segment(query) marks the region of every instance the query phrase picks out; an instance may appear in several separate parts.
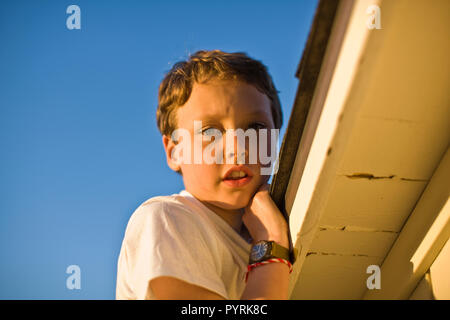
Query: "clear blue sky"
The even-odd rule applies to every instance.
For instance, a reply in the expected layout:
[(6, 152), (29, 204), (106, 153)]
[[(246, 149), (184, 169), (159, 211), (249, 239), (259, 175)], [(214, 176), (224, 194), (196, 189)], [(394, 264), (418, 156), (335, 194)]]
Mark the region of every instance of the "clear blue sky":
[[(267, 65), (279, 91), (284, 114), (284, 123), (280, 137), (284, 134), (298, 83), (294, 75), (302, 54), (317, 2), (313, 0), (297, 1), (110, 1), (11, 1), (0, 2), (0, 299), (114, 299), (117, 260), (127, 221), (137, 206), (150, 197), (175, 193), (183, 189), (182, 178), (167, 167), (155, 118), (158, 86), (164, 75), (175, 62), (200, 49), (219, 49), (230, 52), (243, 51)], [(66, 7), (76, 3), (81, 9), (81, 30), (68, 30), (66, 26)], [(66, 267), (74, 264), (81, 267), (81, 290), (66, 289)]]

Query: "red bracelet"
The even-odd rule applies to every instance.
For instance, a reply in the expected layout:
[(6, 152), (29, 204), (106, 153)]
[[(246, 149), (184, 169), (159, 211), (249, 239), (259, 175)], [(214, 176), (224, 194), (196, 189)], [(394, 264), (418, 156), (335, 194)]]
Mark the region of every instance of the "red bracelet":
[(285, 263), (289, 268), (289, 273), (291, 273), (293, 269), (292, 265), (288, 260), (280, 258), (272, 258), (270, 259), (252, 264), (248, 265), (247, 270), (246, 276), (245, 278), (245, 282), (247, 282), (248, 276), (248, 275), (252, 269), (258, 266), (267, 264), (277, 262)]

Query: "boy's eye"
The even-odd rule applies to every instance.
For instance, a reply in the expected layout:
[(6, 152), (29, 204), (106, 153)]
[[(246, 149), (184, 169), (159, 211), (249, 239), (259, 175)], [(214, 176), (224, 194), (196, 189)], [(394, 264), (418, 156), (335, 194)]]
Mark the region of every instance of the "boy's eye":
[(221, 131), (220, 130), (216, 128), (210, 127), (211, 128), (206, 128), (201, 131), (202, 134), (207, 136), (220, 135), (221, 133)]
[(249, 128), (253, 128), (257, 130), (265, 128), (267, 128), (267, 126), (263, 123), (259, 123), (259, 122), (257, 123), (252, 123), (249, 127)]

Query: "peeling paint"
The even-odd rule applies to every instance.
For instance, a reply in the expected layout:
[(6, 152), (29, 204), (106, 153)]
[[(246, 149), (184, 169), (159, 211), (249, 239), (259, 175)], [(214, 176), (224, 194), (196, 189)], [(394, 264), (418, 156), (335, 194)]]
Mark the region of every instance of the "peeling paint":
[(330, 147), (327, 151), (327, 156), (329, 156), (330, 155), (332, 151), (332, 147)]
[[(370, 173), (353, 173), (355, 174), (347, 175), (343, 175), (348, 178), (353, 179), (366, 179), (370, 180), (385, 179), (393, 179), (397, 176), (396, 175), (384, 176), (376, 176)], [(419, 182), (427, 182), (430, 180), (426, 179), (420, 179), (410, 178), (398, 177), (397, 179), (404, 181)]]
[(380, 229), (370, 228), (355, 226), (319, 226), (319, 231), (329, 231), (331, 230), (336, 231), (357, 232), (376, 232), (393, 233), (397, 234), (399, 232), (392, 230), (386, 230)]
[(371, 119), (381, 120), (386, 121), (391, 121), (406, 124), (421, 124), (421, 122), (407, 119), (396, 118), (392, 118), (377, 116), (365, 115), (367, 116), (361, 116), (362, 118)]
[(429, 180), (424, 179), (420, 179), (404, 178), (400, 178), (401, 180), (406, 181), (421, 182), (428, 182)]
[(343, 227), (333, 227), (329, 226), (323, 227), (319, 226), (319, 231), (335, 230), (345, 230), (345, 226)]
[(312, 255), (328, 255), (337, 256), (354, 257), (374, 257), (364, 254), (344, 254), (328, 252), (309, 252), (305, 255), (307, 256)]
[(348, 175), (344, 175), (347, 177), (351, 179), (370, 179), (368, 180), (377, 179), (391, 179), (395, 177), (395, 175), (385, 176), (374, 176), (373, 174), (367, 173), (354, 173), (356, 174)]

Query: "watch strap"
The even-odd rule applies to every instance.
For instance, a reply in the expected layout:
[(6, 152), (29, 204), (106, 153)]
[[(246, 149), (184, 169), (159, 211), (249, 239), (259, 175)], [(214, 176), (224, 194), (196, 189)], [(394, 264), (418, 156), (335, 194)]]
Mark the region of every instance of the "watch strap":
[(290, 261), (290, 250), (280, 245), (274, 241), (270, 241), (262, 240), (263, 241), (259, 241), (253, 245), (251, 250), (253, 251), (255, 247), (260, 245), (260, 243), (266, 243), (269, 249), (267, 253), (262, 257), (258, 259), (254, 260), (252, 258), (252, 254), (250, 254), (249, 261), (250, 264), (263, 261), (268, 260), (272, 258), (277, 258), (284, 259), (288, 261)]
[(282, 246), (271, 240), (272, 244), (271, 256), (275, 258), (279, 258), (284, 259), (288, 261), (290, 261), (290, 254), (289, 249)]

